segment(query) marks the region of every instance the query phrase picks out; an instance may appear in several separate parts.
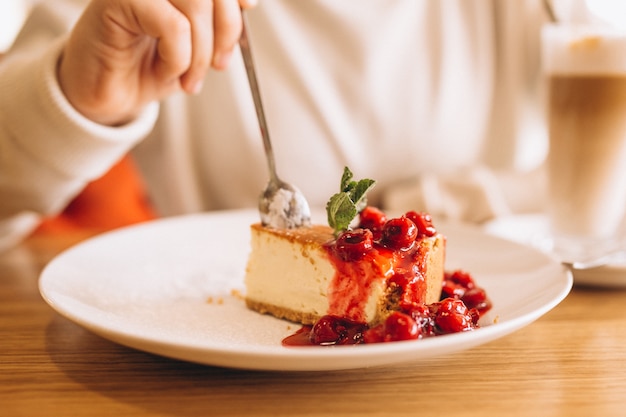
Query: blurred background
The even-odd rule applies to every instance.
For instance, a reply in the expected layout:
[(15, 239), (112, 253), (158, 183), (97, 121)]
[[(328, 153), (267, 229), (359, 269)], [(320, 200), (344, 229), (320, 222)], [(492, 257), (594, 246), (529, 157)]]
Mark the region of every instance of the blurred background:
[(23, 22), (26, 17), (31, 4), (35, 0), (0, 0), (0, 54), (4, 53), (9, 48), (13, 41)]
[[(551, 5), (560, 19), (571, 21), (580, 21), (599, 20), (621, 28), (626, 28), (626, 1), (620, 0), (545, 0)], [(38, 0), (0, 0), (0, 55), (9, 48), (26, 17), (31, 5)], [(516, 0), (500, 0), (503, 1), (518, 1)]]

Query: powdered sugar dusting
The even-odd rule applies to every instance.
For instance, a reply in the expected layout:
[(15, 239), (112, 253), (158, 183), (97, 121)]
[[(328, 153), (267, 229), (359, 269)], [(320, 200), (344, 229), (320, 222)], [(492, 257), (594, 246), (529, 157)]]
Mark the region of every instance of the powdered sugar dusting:
[(278, 229), (290, 229), (310, 225), (310, 220), (311, 216), (310, 209), (307, 202), (300, 192), (296, 190), (291, 190), (284, 188), (280, 188), (273, 194), (268, 206), (268, 211), (265, 213), (261, 212), (261, 219), (264, 225)]

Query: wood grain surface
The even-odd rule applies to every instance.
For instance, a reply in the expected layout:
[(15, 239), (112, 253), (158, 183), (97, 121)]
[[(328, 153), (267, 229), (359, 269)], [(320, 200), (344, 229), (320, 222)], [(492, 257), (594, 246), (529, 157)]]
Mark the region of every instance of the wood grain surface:
[(18, 247), (0, 255), (0, 416), (21, 416), (360, 416), (367, 415), (390, 416), (626, 416), (626, 290), (577, 288), (556, 308), (529, 326), (511, 335), (477, 348), (424, 362), (387, 367), (335, 372), (255, 372), (217, 368), (172, 360), (125, 348), (94, 335), (55, 313), (40, 297), (37, 286), (40, 271), (53, 256), (85, 236), (40, 237), (30, 239)]

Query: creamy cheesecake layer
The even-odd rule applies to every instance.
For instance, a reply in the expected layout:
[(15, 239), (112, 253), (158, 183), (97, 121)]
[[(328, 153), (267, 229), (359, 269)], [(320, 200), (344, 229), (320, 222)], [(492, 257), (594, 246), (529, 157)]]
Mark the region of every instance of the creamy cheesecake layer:
[(328, 306), (327, 290), (335, 274), (335, 270), (323, 245), (333, 239), (331, 228), (323, 226), (285, 230), (280, 230), (265, 228), (259, 224), (251, 225), (251, 254), (248, 261), (245, 283), (246, 287), (246, 300), (248, 307), (261, 313), (266, 313), (296, 322), (311, 324), (326, 313)]

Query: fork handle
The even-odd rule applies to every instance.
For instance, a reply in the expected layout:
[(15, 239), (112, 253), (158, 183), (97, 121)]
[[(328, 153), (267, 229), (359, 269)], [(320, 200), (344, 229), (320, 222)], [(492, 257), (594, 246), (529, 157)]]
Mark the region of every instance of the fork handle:
[(239, 41), (240, 49), (245, 67), (247, 76), (249, 83), (261, 134), (267, 160), (271, 181), (279, 181), (276, 171), (275, 160), (266, 120), (262, 102), (252, 55), (248, 38), (248, 32), (245, 14), (242, 9), (242, 32)]

